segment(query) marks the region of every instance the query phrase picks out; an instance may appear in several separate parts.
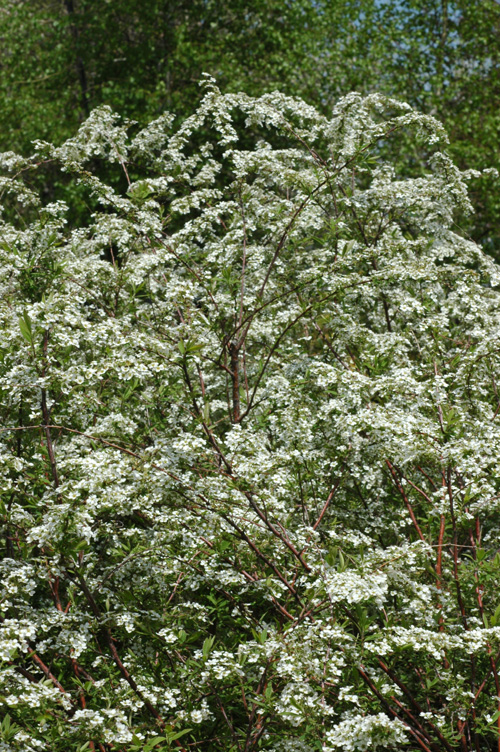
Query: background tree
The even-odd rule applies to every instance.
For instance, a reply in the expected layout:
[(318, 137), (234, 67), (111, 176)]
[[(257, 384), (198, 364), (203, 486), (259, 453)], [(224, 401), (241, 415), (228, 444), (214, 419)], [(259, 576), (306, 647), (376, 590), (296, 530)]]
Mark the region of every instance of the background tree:
[[(198, 81), (203, 70), (215, 76), (225, 91), (244, 91), (254, 96), (275, 89), (304, 98), (328, 114), (337, 98), (353, 90), (366, 94), (377, 90), (406, 101), (419, 110), (437, 116), (450, 133), (450, 153), (463, 170), (498, 167), (500, 73), (500, 7), (496, 0), (385, 0), (295, 0), (286, 3), (270, 0), (247, 3), (237, 0), (153, 0), (145, 4), (127, 0), (100, 2), (87, 0), (9, 0), (0, 9), (0, 36), (2, 43), (0, 90), (0, 148), (30, 153), (32, 139), (42, 138), (57, 142), (69, 137), (94, 106), (104, 104), (144, 125), (167, 108), (181, 118), (191, 112), (199, 96)], [(492, 175), (484, 175), (471, 185), (476, 216), (463, 228), (495, 255), (500, 249), (500, 212), (498, 187)], [(403, 163), (410, 169), (412, 160), (426, 160), (410, 142)], [(47, 200), (54, 198), (51, 184)]]

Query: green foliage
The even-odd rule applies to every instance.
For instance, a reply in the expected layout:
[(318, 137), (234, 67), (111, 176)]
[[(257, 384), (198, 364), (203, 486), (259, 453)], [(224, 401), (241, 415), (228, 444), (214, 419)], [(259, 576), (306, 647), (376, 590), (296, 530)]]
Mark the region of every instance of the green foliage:
[[(313, 71), (315, 53), (322, 23), (314, 6), (307, 0), (290, 3), (262, 1), (249, 5), (238, 0), (175, 0), (156, 0), (139, 4), (133, 0), (117, 0), (97, 3), (93, 0), (36, 0), (10, 3), (4, 7), (0, 20), (0, 34), (6, 44), (1, 88), (2, 106), (2, 142), (3, 148), (29, 150), (31, 140), (41, 138), (57, 142), (68, 137), (95, 106), (105, 103), (122, 113), (145, 124), (167, 108), (185, 117), (199, 99), (198, 81), (203, 71), (215, 72), (223, 84), (234, 90), (245, 89), (255, 94), (284, 83), (290, 91), (297, 85), (303, 91), (304, 60)], [(313, 81), (304, 84), (314, 90)]]
[[(498, 149), (500, 126), (498, 110), (500, 51), (500, 7), (496, 0), (383, 0), (296, 0), (286, 3), (270, 0), (248, 3), (235, 0), (153, 0), (141, 4), (133, 0), (98, 2), (91, 0), (21, 0), (5, 3), (0, 16), (0, 35), (3, 51), (0, 87), (0, 148), (30, 153), (32, 140), (43, 139), (58, 143), (70, 136), (94, 106), (105, 104), (144, 125), (168, 108), (181, 119), (191, 112), (199, 97), (198, 81), (203, 71), (215, 76), (224, 90), (258, 95), (276, 89), (311, 102), (327, 115), (338, 97), (354, 90), (366, 94), (378, 91), (401, 99), (441, 120), (451, 136), (450, 152), (461, 169), (499, 168)], [(474, 180), (471, 193), (477, 214), (462, 227), (494, 255), (499, 253), (500, 215), (498, 180), (485, 172)], [(37, 180), (45, 200), (65, 197), (79, 221), (83, 221), (83, 194), (49, 166)], [(411, 138), (389, 157), (407, 170), (420, 170), (427, 157)]]

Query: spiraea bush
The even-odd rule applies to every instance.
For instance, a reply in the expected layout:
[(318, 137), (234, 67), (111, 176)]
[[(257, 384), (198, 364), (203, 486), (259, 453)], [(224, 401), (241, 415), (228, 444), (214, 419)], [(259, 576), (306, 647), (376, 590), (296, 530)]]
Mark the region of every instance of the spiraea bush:
[[(500, 625), (499, 478), (500, 438), (500, 269), (458, 229), (469, 208), (465, 179), (443, 150), (447, 139), (438, 122), (390, 99), (348, 95), (327, 119), (303, 102), (275, 93), (258, 98), (222, 94), (209, 78), (198, 110), (179, 127), (165, 114), (139, 133), (104, 106), (93, 112), (75, 137), (58, 147), (38, 141), (29, 160), (10, 153), (1, 156), (0, 376), (1, 550), (0, 573), (0, 750), (22, 752), (200, 750), (206, 752), (400, 750), (435, 752), (498, 750)], [(48, 204), (35, 191), (37, 172), (49, 163), (86, 198), (88, 221), (72, 227), (70, 208), (62, 200)], [(427, 172), (399, 174), (381, 155), (394, 152), (398, 138), (414, 138), (428, 153)]]

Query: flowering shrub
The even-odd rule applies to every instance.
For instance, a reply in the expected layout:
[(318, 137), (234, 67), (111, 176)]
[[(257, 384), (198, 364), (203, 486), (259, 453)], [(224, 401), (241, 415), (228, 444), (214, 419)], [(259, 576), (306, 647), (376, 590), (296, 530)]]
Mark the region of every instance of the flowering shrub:
[[(107, 108), (96, 109), (74, 138), (59, 147), (37, 141), (32, 159), (2, 155), (0, 434), (2, 542), (0, 605), (1, 751), (168, 750), (304, 752), (497, 749), (500, 686), (497, 668), (500, 648), (499, 457), (500, 276), (498, 267), (457, 231), (461, 215), (469, 209), (464, 177), (439, 148), (446, 138), (437, 122), (389, 99), (348, 95), (327, 119), (302, 102), (274, 93), (255, 100), (241, 94), (223, 96), (209, 78), (199, 110), (177, 128), (166, 114), (136, 135)], [(88, 224), (71, 228), (64, 202), (45, 203), (35, 190), (36, 171), (49, 161), (79, 185), (88, 202)], [(380, 158), (385, 142), (401, 137), (421, 140), (429, 154), (428, 173), (400, 175)]]

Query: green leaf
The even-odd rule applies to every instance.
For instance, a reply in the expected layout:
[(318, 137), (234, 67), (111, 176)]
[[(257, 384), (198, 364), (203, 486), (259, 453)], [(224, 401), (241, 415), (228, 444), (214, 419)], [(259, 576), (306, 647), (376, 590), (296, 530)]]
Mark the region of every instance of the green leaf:
[(325, 557), (325, 559), (326, 563), (330, 566), (334, 566), (337, 557), (338, 551), (338, 550), (335, 546)]
[(205, 424), (209, 424), (210, 420), (210, 405), (207, 401), (204, 405), (203, 410), (203, 419), (205, 423)]
[(168, 733), (168, 741), (171, 742), (176, 740), (180, 738), (188, 733), (192, 731), (192, 729), (190, 728), (174, 733)]
[(134, 378), (125, 392), (122, 398), (123, 402), (126, 402), (139, 385), (139, 380)]
[(343, 554), (341, 550), (339, 550), (338, 553), (339, 562), (338, 567), (338, 571), (342, 573), (345, 569), (345, 559)]
[(129, 188), (129, 195), (136, 201), (140, 204), (144, 202), (150, 196), (155, 192), (145, 183), (140, 182), (133, 185)]
[(168, 741), (167, 737), (157, 737), (150, 739), (146, 744), (143, 749), (143, 752), (148, 752), (158, 745), (163, 742)]
[(500, 710), (497, 710), (492, 714), (491, 719), (489, 722), (490, 725), (497, 725), (496, 723), (498, 719), (500, 716)]
[(22, 317), (19, 317), (19, 325), (21, 333), (24, 338), (28, 344), (33, 345), (33, 339), (32, 326), (31, 321), (26, 311), (24, 311)]
[(215, 641), (215, 636), (211, 636), (213, 637), (206, 638), (204, 641), (202, 649), (202, 653), (205, 660), (207, 659)]

